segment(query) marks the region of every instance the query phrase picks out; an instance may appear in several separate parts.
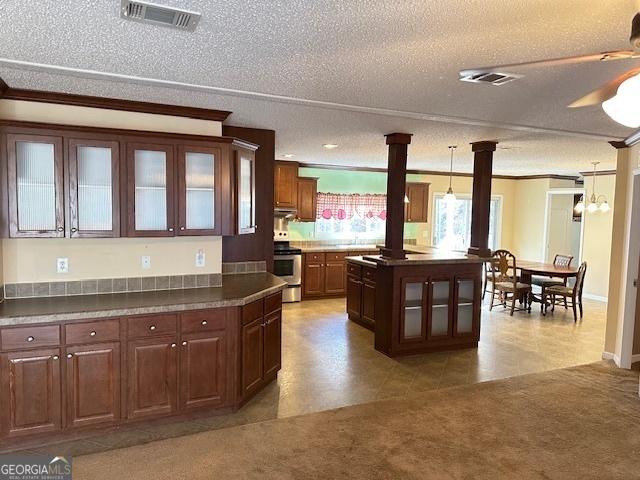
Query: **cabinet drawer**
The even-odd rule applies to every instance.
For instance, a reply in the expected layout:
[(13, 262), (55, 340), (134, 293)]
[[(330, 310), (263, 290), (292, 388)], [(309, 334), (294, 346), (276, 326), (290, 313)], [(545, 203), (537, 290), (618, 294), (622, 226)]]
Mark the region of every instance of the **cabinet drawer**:
[(376, 279), (375, 275), (376, 271), (375, 268), (367, 267), (363, 267), (362, 272), (363, 270), (363, 278), (368, 280), (374, 283)]
[(66, 344), (70, 344), (102, 342), (117, 341), (120, 339), (120, 322), (116, 319), (111, 320), (106, 320), (83, 323), (69, 324), (65, 326), (65, 332)]
[(267, 296), (264, 301), (265, 302), (264, 307), (264, 314), (267, 315), (278, 310), (282, 309), (282, 292), (278, 292), (278, 293)]
[(362, 273), (362, 267), (359, 265), (351, 263), (347, 263), (347, 273), (354, 276), (361, 277)]
[(177, 315), (153, 315), (155, 316), (136, 317), (128, 319), (128, 334), (130, 338), (139, 338), (160, 335), (175, 334), (177, 331)]
[(46, 346), (56, 346), (60, 344), (60, 330), (58, 325), (51, 325), (49, 326), (35, 326), (5, 329), (0, 332), (1, 339), (0, 348), (3, 350), (13, 350), (29, 348), (34, 348)]
[(347, 252), (327, 252), (325, 257), (327, 262), (334, 261), (342, 261), (346, 258), (347, 254)]
[(320, 262), (320, 263), (324, 262), (325, 258), (325, 254), (323, 253), (315, 252), (317, 253), (306, 253), (305, 256), (305, 263), (315, 263)]
[(219, 309), (215, 309), (198, 311), (185, 313), (181, 315), (181, 333), (193, 333), (213, 331), (226, 329), (229, 308), (221, 308)]
[(246, 325), (259, 318), (263, 317), (264, 313), (263, 306), (264, 308), (264, 299), (260, 299), (246, 305), (242, 307), (242, 325)]

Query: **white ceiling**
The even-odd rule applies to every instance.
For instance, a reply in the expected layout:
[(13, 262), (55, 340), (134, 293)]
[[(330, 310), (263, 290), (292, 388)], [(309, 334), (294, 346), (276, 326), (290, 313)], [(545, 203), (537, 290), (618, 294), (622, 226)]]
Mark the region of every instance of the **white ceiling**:
[[(81, 0), (77, 2), (2, 0), (0, 14), (5, 20), (0, 45), (0, 76), (12, 86), (233, 110), (229, 123), (277, 130), (277, 154), (294, 153), (296, 161), (384, 166), (386, 151), (382, 134), (397, 131), (414, 133), (409, 162), (412, 169), (447, 170), (448, 164), (447, 144), (460, 144), (456, 170), (471, 170), (469, 141), (496, 139), (509, 149), (496, 152), (495, 172), (508, 174), (571, 173), (589, 169), (591, 161), (603, 161), (602, 168), (611, 168), (616, 154), (605, 140), (627, 136), (631, 131), (612, 122), (599, 107), (568, 110), (565, 106), (624, 70), (640, 64), (637, 60), (527, 70), (524, 79), (499, 87), (458, 82), (458, 69), (627, 48), (630, 22), (638, 6), (634, 0), (493, 0), (434, 0), (390, 2), (386, 0), (320, 1), (158, 0), (164, 4), (200, 11), (204, 16), (193, 33), (125, 21), (119, 17), (120, 0)], [(337, 150), (324, 151), (322, 143), (339, 143)]]

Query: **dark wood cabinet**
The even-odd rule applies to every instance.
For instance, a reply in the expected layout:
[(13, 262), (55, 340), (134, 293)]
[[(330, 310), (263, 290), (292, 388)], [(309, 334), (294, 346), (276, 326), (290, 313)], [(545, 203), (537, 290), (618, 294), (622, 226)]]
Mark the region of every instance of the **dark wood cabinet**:
[(275, 162), (274, 173), (274, 208), (293, 209), (298, 207), (297, 203), (298, 195), (298, 164), (295, 162), (285, 162), (280, 161)]
[(241, 347), (242, 357), (240, 394), (243, 403), (245, 402), (267, 383), (273, 379), (281, 367), (281, 305), (282, 299), (281, 292), (251, 303), (243, 307), (242, 312)]
[(264, 377), (269, 378), (281, 369), (281, 350), (282, 320), (281, 309), (266, 316), (264, 322)]
[(274, 379), (281, 367), (282, 327), (282, 293), (278, 292), (243, 306), (190, 311), (78, 322), (72, 321), (52, 324), (4, 327), (0, 329), (0, 443), (4, 447), (8, 438), (24, 437), (21, 443), (34, 441), (28, 437), (45, 434), (62, 436), (69, 430), (75, 435), (105, 427), (210, 409), (238, 408)]
[(67, 347), (65, 352), (66, 362), (66, 423), (68, 428), (97, 424), (112, 423), (119, 421), (120, 415), (120, 342)]
[(178, 235), (219, 235), (222, 230), (222, 191), (220, 179), (222, 172), (223, 153), (221, 148), (209, 146), (178, 145), (177, 176), (177, 197)]
[(342, 253), (326, 253), (325, 255), (324, 274), (325, 278), (324, 287), (324, 293), (329, 295), (334, 294), (344, 294), (346, 290), (346, 267), (345, 262), (346, 254)]
[(375, 313), (376, 291), (376, 285), (375, 281), (364, 279), (362, 285), (362, 304), (361, 317), (364, 322), (371, 325), (375, 325)]
[(346, 307), (349, 318), (353, 320), (359, 320), (362, 315), (362, 280), (357, 276), (349, 274), (347, 278), (347, 286)]
[(226, 403), (226, 397), (228, 342), (226, 329), (212, 332), (194, 333), (182, 335), (180, 358), (180, 409), (185, 410), (195, 408), (219, 406)]
[(242, 391), (243, 395), (250, 394), (259, 387), (263, 379), (264, 367), (264, 337), (263, 316), (260, 317), (243, 326), (242, 329)]
[(318, 179), (309, 177), (297, 177), (297, 219), (303, 222), (307, 221), (314, 222), (316, 221), (317, 209), (317, 185)]
[(325, 294), (324, 256), (323, 254), (304, 254), (303, 285), (303, 295), (306, 297), (321, 296)]
[(175, 174), (176, 166), (173, 146), (159, 143), (126, 143), (127, 185), (127, 235), (134, 237), (169, 237), (175, 235)]
[(408, 201), (405, 205), (405, 222), (410, 223), (425, 223), (429, 222), (428, 213), (429, 183), (422, 183), (406, 182), (406, 194)]
[(21, 352), (6, 353), (1, 355), (0, 376), (2, 389), (0, 393), (1, 407), (0, 413), (1, 417), (0, 430), (2, 436), (9, 437), (58, 432), (62, 427), (61, 388), (61, 372), (60, 349), (54, 348)]
[(375, 325), (375, 312), (376, 290), (375, 267), (366, 265), (362, 265), (353, 261), (348, 261), (346, 265), (347, 271), (347, 313), (349, 319), (370, 330), (373, 330)]
[(71, 138), (66, 141), (67, 152), (68, 202), (68, 220), (66, 224), (66, 234), (70, 237), (120, 237), (120, 146), (119, 141), (92, 139)]
[(128, 383), (127, 387), (128, 395), (128, 418), (136, 418), (172, 414), (177, 408), (177, 341), (175, 337), (170, 336), (130, 341), (128, 345)]
[(8, 133), (6, 138), (8, 206), (8, 232), (10, 237), (65, 237), (64, 201), (63, 150), (63, 138), (59, 136), (13, 133)]

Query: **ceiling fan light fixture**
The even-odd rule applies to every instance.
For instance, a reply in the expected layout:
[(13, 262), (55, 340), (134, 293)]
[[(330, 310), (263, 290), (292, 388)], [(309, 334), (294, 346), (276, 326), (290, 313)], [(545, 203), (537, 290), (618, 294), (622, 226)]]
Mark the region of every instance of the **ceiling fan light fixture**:
[(631, 77), (624, 81), (618, 88), (616, 95), (602, 103), (602, 108), (608, 116), (618, 123), (631, 128), (636, 128), (640, 127), (640, 74)]

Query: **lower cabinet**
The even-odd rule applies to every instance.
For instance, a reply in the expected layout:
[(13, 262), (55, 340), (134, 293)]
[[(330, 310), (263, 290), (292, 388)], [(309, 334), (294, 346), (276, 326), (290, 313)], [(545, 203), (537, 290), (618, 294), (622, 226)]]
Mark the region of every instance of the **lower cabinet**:
[(375, 322), (375, 301), (376, 294), (375, 267), (362, 265), (354, 262), (349, 261), (347, 264), (347, 311), (349, 319), (371, 330), (374, 330)]
[(318, 297), (344, 295), (346, 291), (346, 269), (345, 264), (346, 252), (307, 252), (304, 257), (303, 293), (305, 297)]
[(120, 415), (120, 343), (107, 343), (106, 344), (86, 345), (67, 347), (65, 356), (66, 364), (66, 419), (67, 427), (78, 427), (97, 424), (118, 422)]
[(129, 341), (128, 346), (128, 384), (127, 388), (128, 396), (128, 418), (136, 418), (171, 414), (177, 409), (177, 341), (175, 337), (161, 337), (157, 338)]
[(0, 447), (18, 437), (54, 435), (87, 427), (100, 428), (133, 421), (174, 415), (198, 409), (237, 408), (275, 378), (281, 367), (281, 292), (243, 306), (184, 312), (180, 314), (163, 314), (82, 322), (65, 322), (40, 326), (0, 328)]
[(1, 407), (1, 436), (10, 437), (46, 433), (53, 433), (59, 431), (62, 427), (61, 390), (61, 371), (60, 350), (56, 348), (21, 352), (4, 353), (1, 357), (1, 376), (2, 380)]
[(278, 302), (276, 310), (269, 311), (269, 302), (259, 300), (248, 305), (243, 308), (241, 343), (242, 354), (241, 381), (241, 395), (243, 402), (248, 399), (273, 378), (281, 368), (281, 302)]

